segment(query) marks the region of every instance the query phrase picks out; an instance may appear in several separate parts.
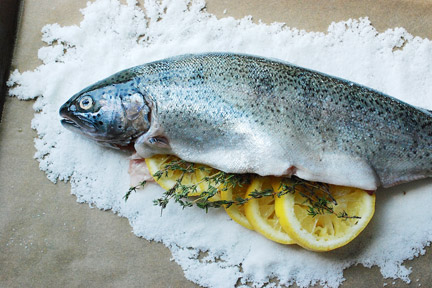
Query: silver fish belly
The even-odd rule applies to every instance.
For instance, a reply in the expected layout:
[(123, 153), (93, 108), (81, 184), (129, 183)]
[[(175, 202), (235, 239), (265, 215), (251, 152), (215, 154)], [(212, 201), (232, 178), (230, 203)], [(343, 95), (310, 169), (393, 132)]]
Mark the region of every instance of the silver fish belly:
[(303, 179), (372, 190), (382, 185), (386, 187), (432, 175), (432, 114), (428, 111), (414, 107), (376, 91), (351, 82), (275, 60), (252, 56), (226, 53), (213, 53), (209, 54), (186, 55), (150, 63), (123, 71), (97, 84), (93, 90), (120, 82), (130, 82), (143, 97), (148, 114), (149, 128), (135, 139), (135, 148), (138, 154), (144, 158), (157, 154), (173, 154), (187, 161), (205, 164), (229, 173), (254, 173), (262, 175), (295, 175)]

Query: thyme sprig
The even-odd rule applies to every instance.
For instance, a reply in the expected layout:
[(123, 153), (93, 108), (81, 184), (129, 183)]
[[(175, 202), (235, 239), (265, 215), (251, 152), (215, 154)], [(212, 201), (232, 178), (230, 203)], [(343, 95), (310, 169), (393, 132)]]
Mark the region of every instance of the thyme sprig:
[[(223, 200), (217, 200), (215, 201), (209, 200), (213, 197), (220, 191), (224, 191), (231, 188), (240, 187), (250, 182), (248, 175), (230, 174), (207, 167), (201, 165), (197, 165), (193, 163), (189, 163), (183, 160), (176, 160), (167, 164), (153, 175), (157, 181), (163, 176), (168, 177), (169, 173), (178, 171), (181, 172), (174, 185), (168, 190), (164, 192), (162, 197), (154, 200), (154, 204), (160, 206), (162, 211), (166, 207), (170, 200), (173, 199), (175, 203), (179, 203), (184, 208), (195, 205), (207, 211), (210, 208), (218, 208), (224, 205), (228, 207), (235, 203), (235, 201)], [(199, 181), (193, 184), (183, 184), (184, 176), (189, 173), (194, 173), (199, 170), (208, 172), (209, 176), (205, 176)], [(193, 199), (189, 196), (197, 193), (199, 185), (203, 183), (208, 187)]]
[(350, 216), (345, 210), (337, 213), (334, 211), (334, 207), (338, 205), (337, 202), (330, 192), (329, 185), (325, 183), (317, 182), (310, 182), (296, 177), (292, 177), (289, 181), (285, 180), (281, 181), (280, 192), (276, 195), (279, 197), (287, 193), (293, 193), (298, 192), (305, 200), (303, 204), (306, 204), (308, 209), (307, 208), (308, 215), (314, 217), (318, 215), (329, 214), (334, 214), (337, 218), (341, 218), (345, 220), (350, 219), (361, 219), (361, 217), (353, 215)]
[[(338, 203), (331, 194), (328, 184), (317, 182), (311, 182), (295, 177), (293, 177), (282, 180), (277, 192), (272, 189), (265, 189), (261, 191), (256, 190), (250, 193), (246, 198), (238, 197), (232, 200), (213, 200), (212, 198), (220, 191), (224, 191), (249, 184), (251, 180), (251, 174), (231, 174), (216, 170), (212, 168), (197, 164), (187, 162), (183, 160), (174, 160), (164, 165), (160, 170), (154, 173), (153, 177), (157, 180), (163, 177), (168, 177), (171, 173), (180, 172), (176, 180), (174, 185), (163, 193), (162, 197), (154, 200), (154, 205), (161, 206), (161, 214), (171, 200), (179, 204), (184, 208), (189, 207), (196, 206), (203, 209), (207, 212), (209, 208), (229, 207), (233, 205), (242, 205), (246, 203), (251, 199), (258, 199), (264, 197), (280, 197), (288, 193), (298, 193), (306, 199), (303, 204), (307, 206), (308, 215), (314, 217), (318, 215), (329, 214), (333, 214), (337, 217), (345, 220), (350, 219), (360, 219), (361, 217), (350, 215), (345, 211), (335, 213), (334, 208)], [(186, 175), (195, 173), (198, 171), (202, 171), (210, 175), (204, 177), (196, 183), (190, 184), (184, 184), (183, 181)], [(124, 197), (125, 201), (129, 198), (129, 194), (146, 185), (145, 181), (138, 185), (130, 188)], [(197, 194), (199, 186), (205, 182), (206, 189), (197, 196), (189, 196)]]
[(144, 187), (146, 185), (147, 181), (143, 181), (141, 182), (137, 185), (129, 188), (129, 189), (125, 194), (123, 197), (123, 198), (125, 201), (125, 202), (129, 199), (130, 195), (133, 192), (137, 192), (135, 191)]

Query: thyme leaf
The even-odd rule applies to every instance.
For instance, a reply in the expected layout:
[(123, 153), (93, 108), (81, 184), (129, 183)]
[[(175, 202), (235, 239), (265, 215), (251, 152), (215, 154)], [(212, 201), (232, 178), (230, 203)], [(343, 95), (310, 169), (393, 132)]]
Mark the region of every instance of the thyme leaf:
[(130, 196), (130, 195), (132, 192), (136, 192), (137, 189), (141, 189), (142, 188), (146, 185), (146, 181), (143, 181), (141, 182), (137, 185), (129, 188), (129, 189), (125, 194), (123, 197), (126, 203)]

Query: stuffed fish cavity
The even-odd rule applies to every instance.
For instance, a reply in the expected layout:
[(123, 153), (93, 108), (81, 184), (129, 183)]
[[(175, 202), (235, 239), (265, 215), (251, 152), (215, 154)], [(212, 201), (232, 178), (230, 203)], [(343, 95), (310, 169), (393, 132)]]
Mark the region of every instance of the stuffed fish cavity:
[(379, 92), (351, 82), (276, 60), (252, 56), (226, 53), (209, 53), (179, 56), (150, 63), (124, 70), (77, 93), (60, 108), (62, 125), (108, 146), (122, 147), (133, 144), (138, 154), (144, 158), (157, 154), (173, 154), (187, 161), (206, 164), (223, 171), (233, 173), (254, 173), (262, 175), (290, 176), (294, 175), (307, 180), (374, 190), (379, 186), (387, 187), (401, 183), (432, 176), (432, 115), (429, 111), (412, 106)]

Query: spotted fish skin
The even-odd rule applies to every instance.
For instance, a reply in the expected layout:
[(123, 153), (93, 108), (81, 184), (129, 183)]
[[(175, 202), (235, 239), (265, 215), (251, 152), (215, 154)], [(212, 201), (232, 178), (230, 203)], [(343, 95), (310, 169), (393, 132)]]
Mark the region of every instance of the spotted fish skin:
[(120, 72), (86, 89), (85, 93), (79, 93), (73, 97), (77, 98), (94, 93), (107, 86), (114, 87), (128, 83), (142, 95), (144, 108), (148, 110), (148, 125), (137, 125), (150, 128), (135, 138), (135, 149), (143, 158), (158, 154), (174, 154), (187, 161), (203, 163), (226, 172), (237, 173), (256, 173), (262, 175), (295, 175), (303, 179), (373, 190), (382, 185), (386, 187), (413, 180), (432, 176), (432, 113), (423, 109), (417, 108), (374, 90), (351, 82), (276, 60), (252, 56), (226, 53), (210, 53), (194, 55), (185, 55), (149, 63)]

